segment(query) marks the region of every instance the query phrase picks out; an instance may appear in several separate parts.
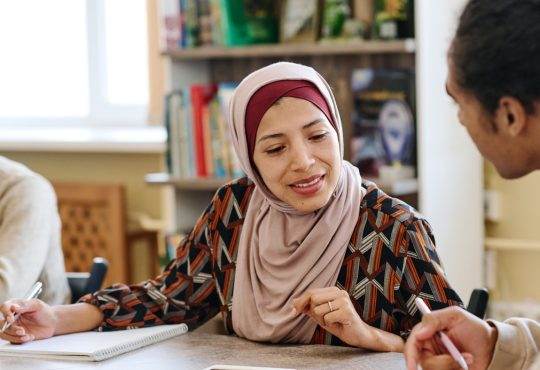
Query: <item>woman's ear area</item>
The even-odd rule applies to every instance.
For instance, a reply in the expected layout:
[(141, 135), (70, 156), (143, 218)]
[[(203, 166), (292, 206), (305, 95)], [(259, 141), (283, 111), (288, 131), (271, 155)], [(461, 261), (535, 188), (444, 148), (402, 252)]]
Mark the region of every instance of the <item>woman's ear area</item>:
[(511, 137), (516, 137), (524, 133), (527, 129), (527, 125), (529, 116), (523, 104), (517, 99), (511, 96), (504, 96), (499, 99), (499, 103), (494, 115), (494, 120), (498, 129), (499, 130), (507, 134)]

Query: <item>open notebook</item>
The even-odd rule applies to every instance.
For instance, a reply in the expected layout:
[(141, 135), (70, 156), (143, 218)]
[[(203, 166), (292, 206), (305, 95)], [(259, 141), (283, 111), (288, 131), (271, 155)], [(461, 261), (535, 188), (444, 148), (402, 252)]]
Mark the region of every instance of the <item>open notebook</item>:
[(155, 343), (186, 333), (188, 329), (184, 323), (176, 325), (166, 325), (128, 330), (108, 332), (87, 332), (63, 335), (31, 342), (21, 345), (13, 345), (0, 339), (0, 356), (9, 356), (84, 361), (99, 361)]

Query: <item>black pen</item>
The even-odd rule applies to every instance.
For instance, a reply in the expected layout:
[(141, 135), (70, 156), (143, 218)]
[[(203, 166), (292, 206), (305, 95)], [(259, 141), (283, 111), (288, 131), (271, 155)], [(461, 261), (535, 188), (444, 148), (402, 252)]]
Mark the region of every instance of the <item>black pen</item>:
[[(27, 301), (38, 297), (42, 290), (42, 283), (38, 281), (33, 286), (29, 292), (28, 292), (24, 298)], [(5, 321), (1, 331), (3, 333), (18, 319), (19, 315), (20, 314), (16, 313), (12, 322), (8, 324), (7, 320)]]

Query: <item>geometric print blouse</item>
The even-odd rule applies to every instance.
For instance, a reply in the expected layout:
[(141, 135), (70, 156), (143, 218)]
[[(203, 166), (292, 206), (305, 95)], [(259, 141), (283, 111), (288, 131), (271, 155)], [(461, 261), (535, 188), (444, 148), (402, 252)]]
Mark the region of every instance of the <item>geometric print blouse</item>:
[[(178, 246), (175, 260), (170, 261), (160, 276), (135, 285), (116, 284), (84, 297), (80, 301), (96, 305), (102, 312), (105, 318), (97, 330), (105, 331), (170, 323), (186, 323), (192, 330), (220, 313), (228, 333), (234, 334), (232, 323), (232, 296), (235, 277), (235, 265), (242, 224), (255, 185), (245, 176), (219, 188), (212, 200), (191, 231)], [(347, 291), (359, 316), (369, 325), (406, 337), (412, 328), (421, 318), (413, 302), (420, 295), (433, 310), (453, 305), (462, 305), (461, 300), (448, 283), (435, 248), (435, 241), (429, 224), (409, 205), (384, 193), (374, 183), (364, 180), (361, 185), (367, 191), (360, 204), (358, 221), (349, 242), (336, 283), (337, 287)], [(311, 343), (344, 345), (339, 339), (318, 326)]]

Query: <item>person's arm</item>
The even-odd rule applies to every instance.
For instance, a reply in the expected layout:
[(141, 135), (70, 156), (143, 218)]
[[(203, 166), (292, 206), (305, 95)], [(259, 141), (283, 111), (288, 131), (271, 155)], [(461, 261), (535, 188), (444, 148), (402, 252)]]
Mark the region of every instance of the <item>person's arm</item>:
[(214, 210), (214, 199), (189, 235), (183, 240), (178, 248), (176, 259), (170, 262), (163, 273), (157, 277), (135, 285), (117, 284), (82, 298), (77, 305), (50, 306), (37, 299), (25, 302), (18, 299), (11, 300), (0, 306), (0, 310), (9, 323), (13, 320), (13, 313), (20, 312), (21, 316), (0, 338), (15, 343), (21, 343), (56, 335), (97, 329), (102, 331), (122, 329), (132, 326), (139, 327), (157, 325), (165, 323), (186, 323), (191, 326), (203, 323), (219, 312), (220, 303), (214, 279), (213, 262), (207, 240), (209, 235), (208, 226)]
[[(0, 339), (6, 340), (18, 344), (28, 342), (37, 339), (44, 339), (52, 336), (91, 330), (97, 327), (103, 319), (101, 312), (94, 306), (87, 304), (82, 304), (51, 306), (38, 299), (26, 301), (18, 299), (14, 299), (4, 303), (0, 307), (0, 312), (5, 319), (11, 326), (4, 332), (0, 332)], [(15, 314), (19, 315), (15, 321)], [(2, 327), (5, 322), (1, 321)]]
[(512, 318), (507, 320), (503, 323), (492, 320), (488, 320), (488, 324), (495, 328), (498, 336), (491, 363), (488, 370), (496, 370), (529, 369), (537, 357), (540, 345), (540, 323), (529, 319), (521, 318)]
[(25, 176), (16, 181), (0, 195), (0, 303), (12, 298), (22, 297), (38, 279), (45, 265), (50, 242), (53, 223), (57, 218), (56, 209), (56, 198), (51, 185), (39, 176)]
[(131, 326), (149, 326), (170, 323), (185, 323), (192, 327), (202, 324), (219, 312), (220, 302), (215, 281), (212, 251), (209, 245), (209, 225), (215, 210), (216, 196), (199, 219), (193, 229), (178, 246), (176, 259), (169, 263), (162, 274), (154, 278), (135, 285), (116, 284), (90, 295), (82, 297), (79, 302), (88, 303), (98, 308), (103, 315), (103, 319), (98, 329), (104, 331), (122, 329)]

